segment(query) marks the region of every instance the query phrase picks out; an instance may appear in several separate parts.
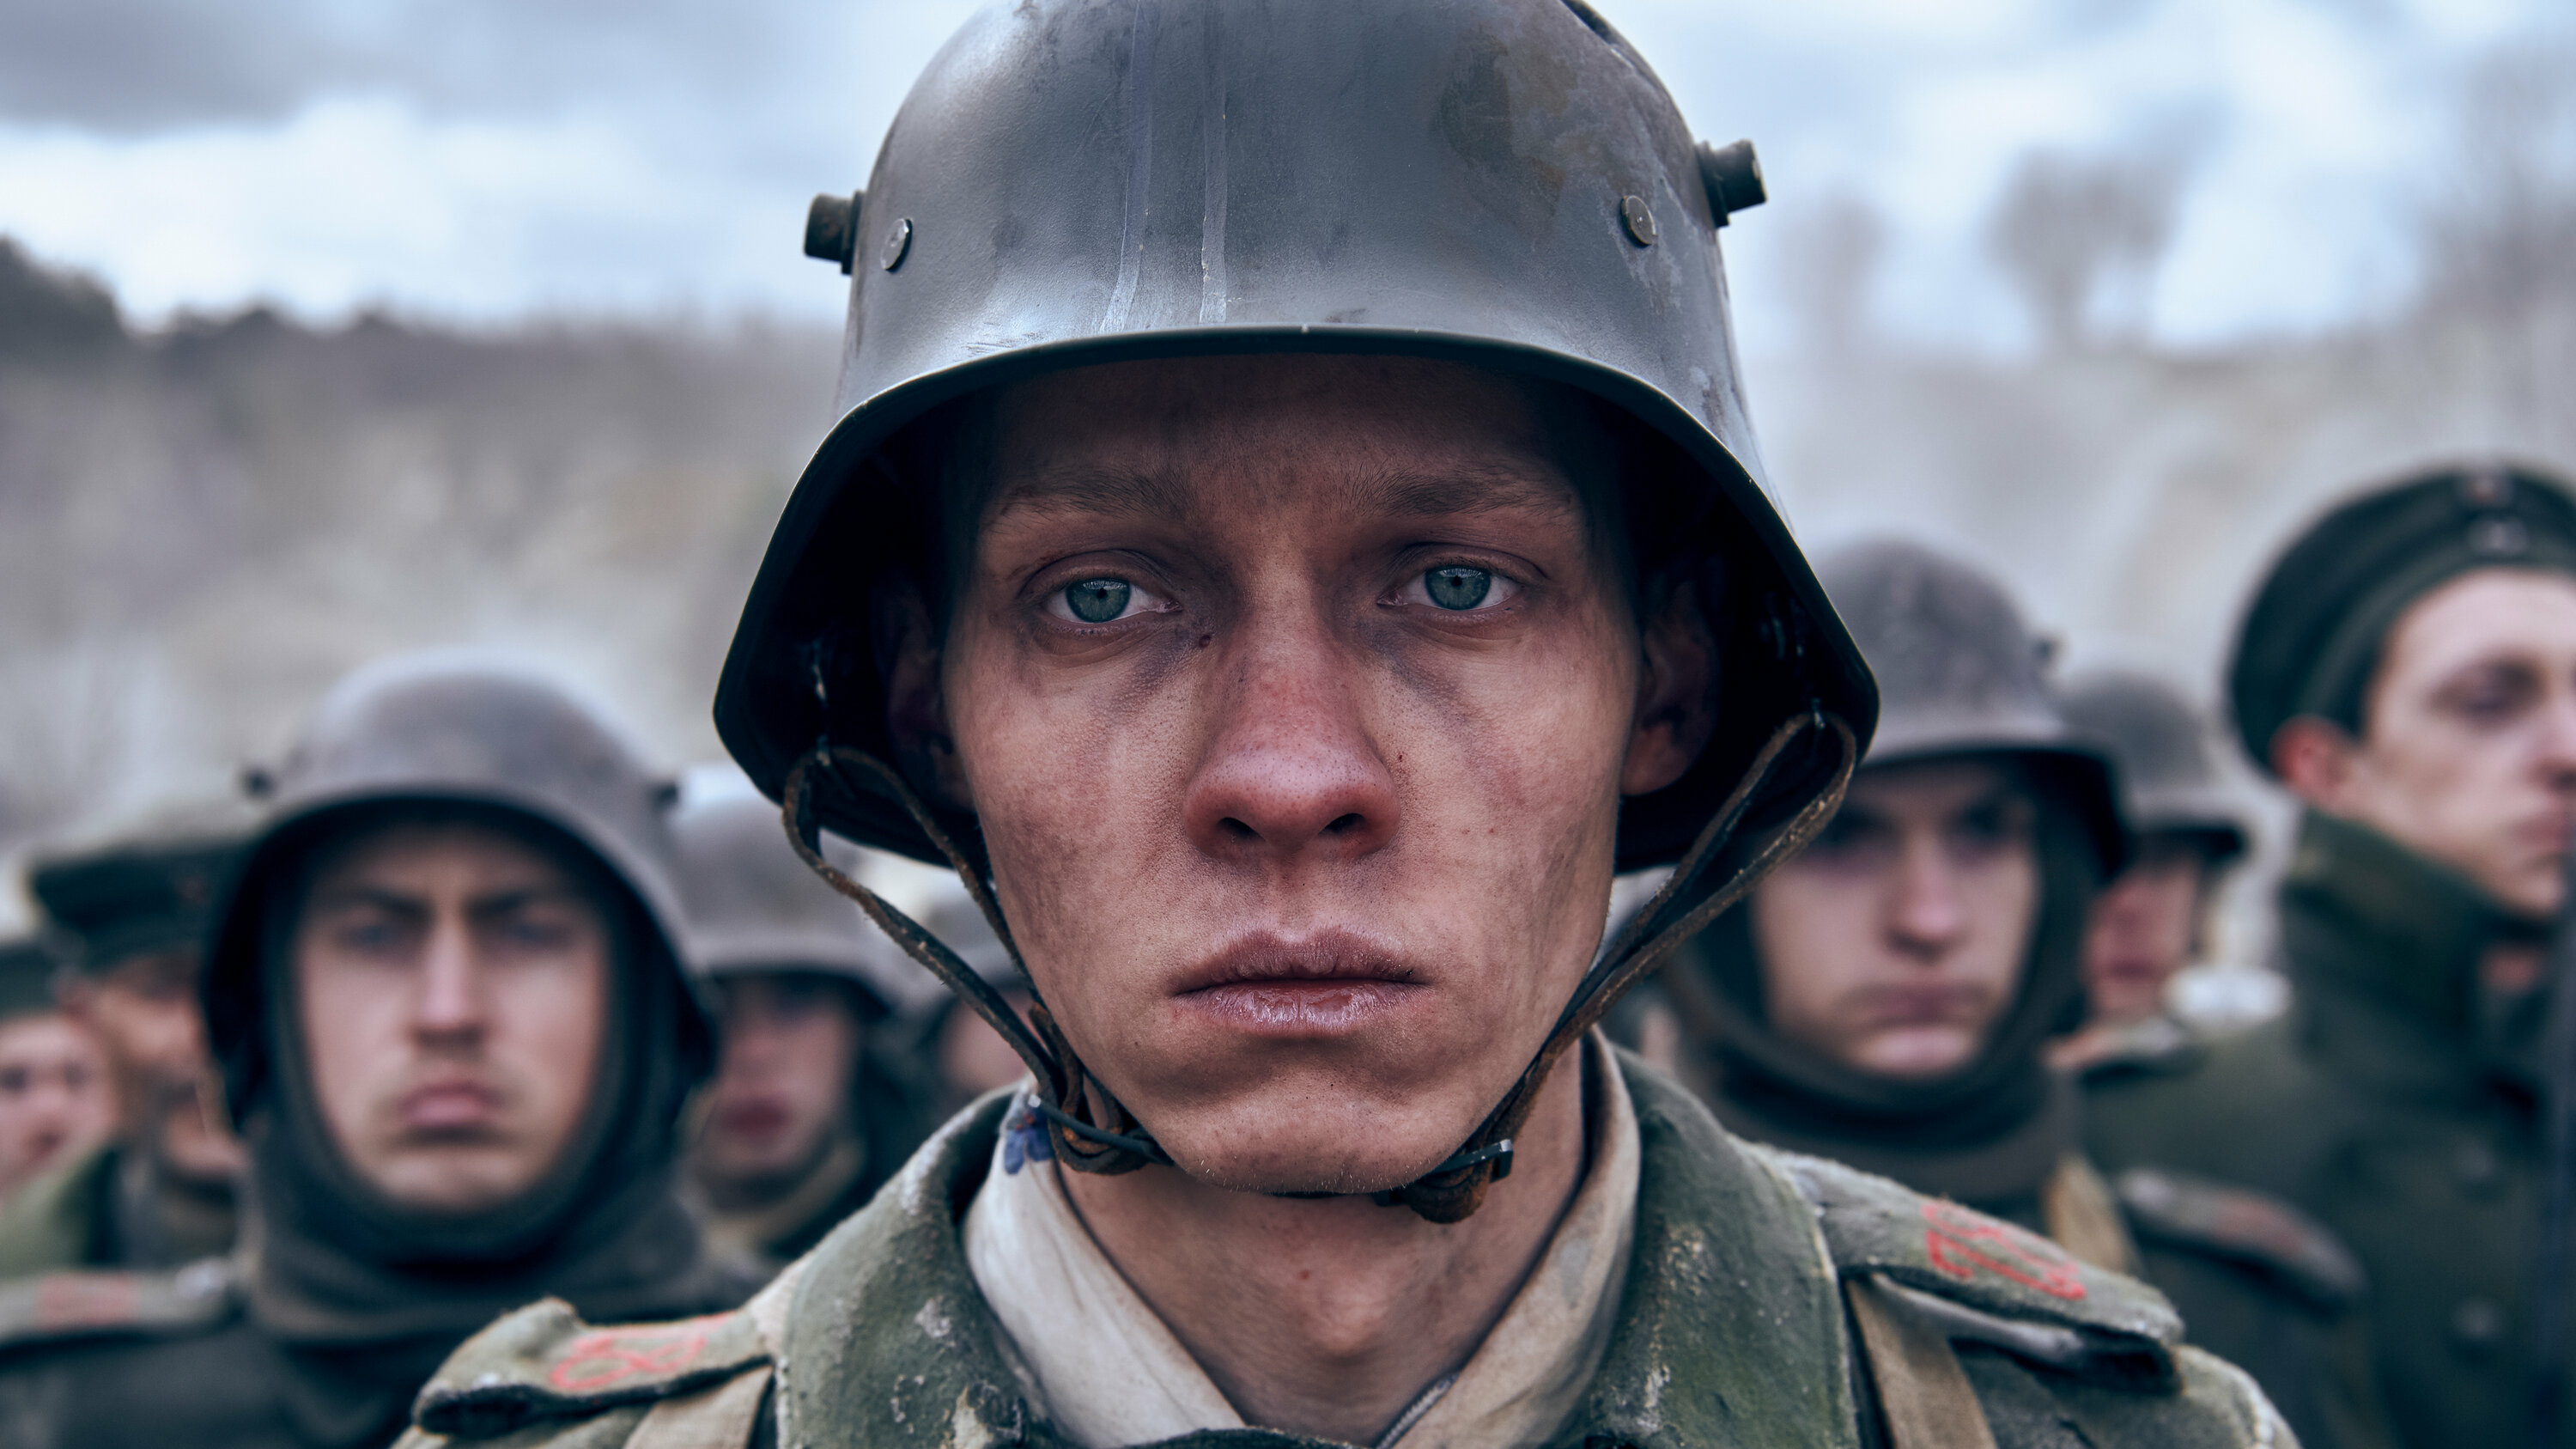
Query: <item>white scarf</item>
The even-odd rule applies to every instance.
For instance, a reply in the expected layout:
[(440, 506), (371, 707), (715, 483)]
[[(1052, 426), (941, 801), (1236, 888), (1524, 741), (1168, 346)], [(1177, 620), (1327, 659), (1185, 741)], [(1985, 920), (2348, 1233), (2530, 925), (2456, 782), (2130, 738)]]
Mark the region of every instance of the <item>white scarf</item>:
[[(1024, 1387), (1061, 1433), (1088, 1449), (1124, 1449), (1200, 1431), (1248, 1427), (1207, 1374), (1111, 1262), (1068, 1201), (1054, 1161), (1013, 1161), (1008, 1131), (964, 1222), (964, 1246), (972, 1275), (1002, 1327)], [(1601, 1105), (1588, 1172), (1542, 1256), (1485, 1340), (1446, 1386), (1432, 1384), (1380, 1442), (1383, 1449), (1496, 1449), (1543, 1444), (1571, 1413), (1595, 1374), (1618, 1316), (1620, 1290), (1633, 1239), (1641, 1150), (1633, 1103), (1608, 1048), (1596, 1031), (1580, 1052), (1590, 1102)]]

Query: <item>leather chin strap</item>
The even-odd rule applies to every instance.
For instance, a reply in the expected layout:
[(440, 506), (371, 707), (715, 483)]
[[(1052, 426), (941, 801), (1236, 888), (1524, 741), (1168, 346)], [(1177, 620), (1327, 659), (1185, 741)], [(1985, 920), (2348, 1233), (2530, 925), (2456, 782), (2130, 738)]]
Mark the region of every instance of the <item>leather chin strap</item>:
[[(1528, 1118), (1554, 1065), (1637, 981), (1664, 962), (1674, 949), (1744, 897), (1770, 868), (1805, 845), (1837, 809), (1858, 760), (1856, 734), (1840, 717), (1813, 710), (1778, 728), (1656, 895), (1637, 913), (1581, 980), (1550, 1035), (1513, 1086), (1459, 1151), (1410, 1183), (1373, 1194), (1380, 1205), (1404, 1205), (1429, 1222), (1455, 1223), (1475, 1213), (1492, 1183), (1510, 1174), (1514, 1138)], [(1038, 1084), (1035, 1105), (1058, 1161), (1078, 1171), (1113, 1175), (1174, 1160), (1146, 1129), (1090, 1077), (1030, 981), (1032, 1001), (1025, 1024), (1004, 997), (926, 929), (823, 857), (813, 797), (819, 781), (849, 772), (899, 802), (949, 862), (1020, 972), (1029, 981), (1024, 961), (988, 883), (896, 770), (871, 753), (821, 741), (790, 770), (782, 794), (782, 818), (792, 846), (809, 868), (858, 905), (887, 936), (953, 991), (1013, 1048)], [(1702, 893), (1698, 881), (1731, 842), (1735, 829), (1794, 744), (1810, 732), (1824, 736), (1840, 753), (1828, 788), (1754, 845), (1723, 883)]]

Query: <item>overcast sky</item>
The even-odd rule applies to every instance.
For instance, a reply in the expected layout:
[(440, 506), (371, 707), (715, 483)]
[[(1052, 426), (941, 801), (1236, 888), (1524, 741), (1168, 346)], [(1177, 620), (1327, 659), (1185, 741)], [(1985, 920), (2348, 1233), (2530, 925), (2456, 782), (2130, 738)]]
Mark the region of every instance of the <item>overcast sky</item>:
[[(10, 0), (0, 7), (0, 231), (105, 278), (145, 320), (264, 298), (321, 321), (377, 304), (418, 316), (491, 322), (541, 314), (727, 317), (745, 311), (834, 323), (847, 284), (797, 251), (809, 195), (859, 186), (909, 78), (970, 7), (951, 0), (261, 0)], [(1825, 218), (1858, 202), (1885, 218), (1885, 245), (1866, 311), (1881, 324), (1922, 342), (2009, 350), (2029, 334), (1982, 241), (1996, 201), (2031, 150), (2127, 157), (2181, 179), (2171, 247), (2131, 307), (2147, 333), (2172, 345), (2220, 343), (2364, 316), (2402, 293), (2413, 268), (2412, 229), (2451, 169), (2459, 91), (2489, 57), (2566, 44), (2576, 6), (2548, 0), (1605, 0), (1600, 6), (1655, 63), (1704, 137), (1758, 141), (1776, 203), (1728, 231), (1745, 341), (1757, 351), (1796, 335), (1785, 279)]]

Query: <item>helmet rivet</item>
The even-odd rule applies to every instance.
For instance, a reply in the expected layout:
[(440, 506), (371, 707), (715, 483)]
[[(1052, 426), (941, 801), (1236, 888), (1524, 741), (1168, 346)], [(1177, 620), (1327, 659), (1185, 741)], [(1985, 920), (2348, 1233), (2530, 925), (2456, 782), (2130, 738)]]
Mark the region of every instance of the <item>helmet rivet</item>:
[(909, 218), (898, 218), (888, 233), (881, 249), (880, 264), (883, 270), (890, 272), (898, 268), (907, 256), (913, 233), (913, 226)]
[(1634, 194), (1622, 198), (1620, 209), (1629, 236), (1639, 247), (1650, 247), (1655, 244), (1658, 234), (1653, 214), (1646, 201)]

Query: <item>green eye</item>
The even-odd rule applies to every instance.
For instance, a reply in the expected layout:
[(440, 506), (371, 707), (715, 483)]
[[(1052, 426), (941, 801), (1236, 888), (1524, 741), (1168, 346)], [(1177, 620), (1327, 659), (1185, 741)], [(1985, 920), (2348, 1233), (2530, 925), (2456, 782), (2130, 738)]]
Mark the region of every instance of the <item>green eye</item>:
[(1115, 620), (1127, 609), (1133, 591), (1129, 584), (1121, 580), (1104, 578), (1081, 581), (1066, 587), (1064, 596), (1068, 609), (1078, 621), (1097, 624)]
[(1474, 608), (1489, 596), (1494, 577), (1488, 570), (1462, 566), (1451, 566), (1431, 570), (1424, 577), (1426, 591), (1432, 603), (1446, 610), (1461, 611)]

